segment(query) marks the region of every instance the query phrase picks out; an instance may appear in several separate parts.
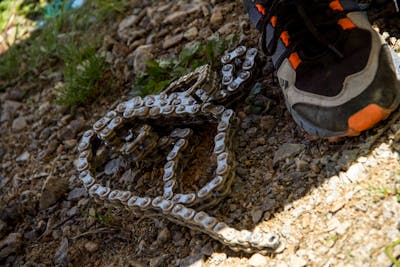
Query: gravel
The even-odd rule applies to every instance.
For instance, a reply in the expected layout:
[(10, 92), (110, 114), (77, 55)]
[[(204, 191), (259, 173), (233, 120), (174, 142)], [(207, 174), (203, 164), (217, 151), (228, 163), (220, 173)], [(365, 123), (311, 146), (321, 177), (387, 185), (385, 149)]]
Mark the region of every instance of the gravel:
[[(236, 253), (205, 235), (156, 217), (148, 217), (106, 207), (87, 197), (86, 193), (76, 178), (74, 145), (86, 129), (121, 99), (127, 99), (127, 92), (116, 92), (111, 98), (101, 98), (88, 108), (77, 108), (73, 113), (61, 108), (57, 113), (53, 102), (54, 86), (36, 89), (23, 97), (14, 97), (17, 101), (0, 96), (1, 112), (0, 218), (0, 265), (5, 262), (40, 263), (47, 265), (128, 265), (133, 262), (140, 266), (183, 266), (190, 264), (208, 266), (390, 266), (390, 260), (385, 253), (385, 247), (399, 239), (400, 233), (400, 207), (397, 199), (400, 186), (400, 123), (398, 111), (385, 122), (361, 135), (332, 143), (321, 140), (312, 140), (295, 124), (286, 110), (284, 100), (277, 85), (266, 74), (259, 79), (263, 91), (257, 99), (268, 103), (262, 113), (240, 100), (234, 108), (240, 118), (238, 130), (233, 142), (237, 147), (235, 167), (237, 174), (231, 194), (219, 205), (208, 210), (214, 216), (240, 229), (272, 230), (279, 233), (284, 244), (276, 255), (267, 255)], [(239, 1), (186, 1), (131, 1), (132, 6), (121, 22), (116, 22), (109, 36), (104, 39), (104, 51), (113, 72), (124, 82), (132, 80), (135, 75), (135, 69), (140, 70), (147, 58), (169, 58), (190, 42), (201, 42), (217, 34), (224, 38), (233, 33), (243, 39), (246, 45), (255, 45), (259, 35), (250, 27)], [(124, 170), (126, 163), (102, 150), (99, 162), (99, 180), (120, 184), (120, 189), (128, 188), (144, 193), (155, 193), (159, 184), (153, 181), (154, 173), (138, 173)], [(387, 32), (391, 46), (399, 52), (398, 17), (392, 24), (378, 18), (375, 23), (381, 32)], [(143, 47), (151, 46), (145, 58), (132, 58), (136, 50), (140, 52)], [(90, 257), (82, 257), (81, 253), (90, 253)], [(9, 96), (12, 88), (3, 93)], [(393, 253), (400, 254), (397, 247)]]

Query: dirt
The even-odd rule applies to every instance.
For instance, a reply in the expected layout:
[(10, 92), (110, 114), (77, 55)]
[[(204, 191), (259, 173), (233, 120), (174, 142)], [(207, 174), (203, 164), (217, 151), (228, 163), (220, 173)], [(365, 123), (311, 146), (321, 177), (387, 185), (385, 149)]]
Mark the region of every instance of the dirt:
[[(207, 212), (239, 229), (273, 230), (280, 234), (286, 248), (277, 254), (265, 256), (233, 252), (208, 236), (170, 222), (160, 217), (150, 217), (100, 205), (90, 198), (84, 191), (73, 190), (82, 186), (77, 178), (75, 162), (77, 156), (76, 145), (83, 132), (104, 114), (118, 103), (129, 98), (134, 71), (129, 54), (120, 52), (127, 49), (132, 52), (143, 44), (151, 44), (153, 58), (166, 58), (176, 54), (187, 44), (197, 41), (202, 42), (217, 33), (224, 39), (236, 34), (242, 44), (250, 46), (257, 43), (259, 34), (251, 27), (239, 1), (198, 1), (132, 1), (132, 7), (126, 17), (135, 16), (143, 18), (122, 32), (116, 30), (122, 21), (115, 21), (115, 29), (105, 38), (103, 50), (113, 67), (113, 72), (127, 83), (125, 90), (99, 99), (90, 106), (67, 109), (54, 104), (54, 85), (38, 81), (38, 86), (19, 84), (0, 94), (1, 111), (0, 148), (0, 266), (188, 266), (305, 266), (391, 266), (391, 261), (384, 249), (400, 238), (400, 161), (400, 113), (397, 109), (386, 121), (356, 137), (346, 138), (334, 143), (310, 138), (292, 119), (287, 111), (279, 88), (270, 75), (260, 75), (257, 79), (263, 90), (260, 95), (263, 111), (257, 114), (252, 113), (253, 106), (239, 100), (234, 108), (240, 120), (234, 142), (236, 149), (236, 178), (230, 195), (217, 206)], [(369, 14), (376, 27), (387, 39), (392, 48), (399, 52), (399, 15), (381, 16), (393, 13), (390, 5), (384, 9), (372, 9)], [(160, 183), (151, 179), (158, 172), (138, 175), (121, 169), (111, 175), (103, 177), (123, 185), (150, 192)], [(53, 204), (42, 197), (46, 183), (51, 188), (51, 180), (59, 187)], [(27, 87), (36, 88), (18, 96), (17, 92)], [(392, 254), (396, 257), (400, 257), (400, 247), (395, 247)], [(195, 169), (199, 177), (205, 176), (205, 170)], [(40, 209), (39, 203), (48, 201), (48, 208)]]

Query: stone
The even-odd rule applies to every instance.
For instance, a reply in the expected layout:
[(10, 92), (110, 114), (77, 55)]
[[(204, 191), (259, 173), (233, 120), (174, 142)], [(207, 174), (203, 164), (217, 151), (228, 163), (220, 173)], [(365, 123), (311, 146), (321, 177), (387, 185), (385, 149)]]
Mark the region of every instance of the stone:
[(53, 258), (53, 261), (55, 265), (61, 266), (63, 267), (68, 265), (68, 251), (69, 243), (67, 238), (63, 238)]
[(179, 266), (182, 267), (201, 267), (205, 266), (204, 256), (201, 254), (194, 254), (196, 255), (192, 255), (180, 260), (180, 262)]
[(197, 5), (190, 6), (184, 10), (182, 10), (176, 11), (172, 13), (165, 18), (162, 23), (165, 24), (169, 23), (170, 24), (177, 24), (182, 21), (186, 19), (191, 15), (196, 13), (200, 13), (201, 12), (200, 5), (196, 4)]
[(307, 265), (307, 260), (306, 262), (303, 258), (296, 256), (298, 255), (291, 255), (290, 258), (290, 262), (289, 266), (294, 267), (303, 267)]
[(85, 243), (84, 246), (87, 251), (91, 253), (96, 252), (98, 250), (99, 246), (99, 244), (95, 242), (91, 241), (89, 241)]
[(356, 163), (349, 167), (349, 168), (346, 173), (346, 176), (353, 182), (359, 181), (359, 180), (363, 179), (364, 175), (364, 168), (362, 164), (363, 163)]
[(277, 151), (275, 152), (273, 160), (273, 164), (279, 163), (278, 162), (295, 156), (301, 152), (305, 149), (305, 146), (302, 144), (296, 144), (286, 143), (282, 145), (281, 145)]
[(183, 36), (184, 36), (184, 38), (190, 41), (194, 40), (198, 35), (199, 33), (197, 28), (196, 27), (192, 27), (190, 28), (185, 32)]
[(70, 149), (74, 148), (77, 144), (77, 140), (75, 139), (72, 139), (68, 140), (64, 140), (63, 142), (64, 146), (68, 149)]
[(13, 101), (19, 101), (23, 99), (25, 95), (25, 91), (23, 89), (16, 87), (12, 87), (11, 90), (8, 90), (7, 93), (6, 99)]
[(181, 21), (187, 18), (188, 15), (189, 17), (191, 11), (176, 11), (169, 15), (163, 20), (163, 24), (168, 24), (166, 23), (172, 24), (176, 24)]
[(216, 9), (215, 9), (210, 18), (210, 24), (215, 25), (221, 25), (223, 21), (223, 17), (222, 10), (218, 8)]
[(19, 116), (18, 118), (14, 119), (14, 121), (12, 123), (12, 130), (16, 132), (17, 132), (21, 131), (27, 127), (27, 122), (25, 117), (23, 116)]
[(29, 231), (24, 233), (24, 239), (31, 240), (32, 240), (37, 237), (36, 231), (34, 230)]
[(228, 36), (226, 35), (232, 34), (236, 29), (237, 31), (238, 26), (237, 24), (233, 22), (234, 23), (226, 23), (221, 27), (219, 28), (217, 32), (221, 35)]
[(158, 257), (150, 259), (149, 266), (150, 267), (159, 267), (166, 266), (165, 262), (166, 260), (170, 255), (169, 254), (166, 254), (162, 255)]
[(64, 178), (60, 177), (52, 176), (48, 176), (42, 188), (42, 190), (39, 202), (39, 206), (41, 210), (47, 209), (49, 207), (57, 202), (68, 190), (68, 183)]
[(332, 204), (329, 210), (331, 213), (335, 213), (340, 210), (345, 206), (345, 202), (343, 202), (339, 200), (335, 202), (334, 202), (333, 206)]
[(276, 122), (275, 124), (275, 120), (273, 116), (264, 116), (260, 119), (259, 124), (259, 126), (263, 131), (268, 132), (272, 131), (274, 129)]
[(218, 265), (222, 263), (228, 258), (227, 254), (223, 253), (224, 252), (218, 253), (220, 252), (216, 252), (212, 254), (208, 260), (208, 263), (214, 265)]
[(26, 151), (24, 152), (19, 156), (16, 158), (16, 162), (23, 162), (29, 160), (30, 156), (30, 153)]
[(310, 168), (309, 163), (303, 160), (297, 159), (295, 159), (296, 169), (296, 171), (301, 172), (305, 172), (309, 170)]
[(239, 167), (236, 168), (236, 173), (241, 177), (246, 179), (249, 174), (249, 170), (245, 168)]
[(254, 137), (257, 133), (258, 129), (257, 127), (252, 127), (247, 130), (246, 131), (246, 136), (250, 137)]
[(5, 236), (7, 229), (7, 225), (4, 221), (0, 220), (0, 239), (1, 239)]
[(120, 169), (126, 165), (126, 162), (120, 157), (115, 159), (114, 159), (108, 162), (105, 167), (104, 171), (106, 175), (112, 175), (118, 172)]
[(38, 115), (41, 116), (45, 115), (46, 112), (47, 114), (50, 110), (51, 106), (49, 101), (46, 101), (41, 104), (40, 105), (38, 109)]
[(20, 248), (22, 244), (22, 237), (20, 233), (11, 233), (4, 239), (0, 241), (0, 261), (1, 261), (6, 258), (10, 255), (14, 253), (17, 253)]
[(167, 36), (164, 40), (163, 45), (163, 49), (167, 49), (172, 47), (180, 43), (183, 39), (183, 35), (182, 33), (174, 36)]
[(336, 232), (336, 233), (340, 235), (344, 235), (351, 226), (353, 224), (349, 221), (342, 223), (337, 227)]
[(264, 212), (263, 208), (260, 206), (256, 206), (258, 207), (254, 207), (251, 212), (252, 219), (253, 223), (258, 223), (262, 219)]
[(0, 122), (10, 121), (14, 116), (17, 111), (23, 106), (23, 103), (15, 101), (10, 100), (6, 100), (3, 104), (2, 106), (3, 106), (0, 119)]
[(252, 267), (263, 267), (268, 265), (268, 262), (266, 257), (261, 255), (262, 254), (256, 253), (251, 256), (249, 260), (249, 265)]
[(67, 199), (69, 201), (76, 201), (81, 199), (82, 197), (87, 196), (87, 193), (85, 188), (81, 187), (82, 188), (75, 188), (69, 192)]
[(63, 127), (57, 132), (57, 136), (59, 140), (68, 140), (75, 139), (78, 133), (83, 127), (85, 123), (84, 119), (83, 118), (79, 118), (70, 122), (67, 126)]
[(118, 26), (118, 34), (119, 34), (128, 29), (137, 25), (135, 25), (139, 19), (139, 17), (135, 15), (131, 15), (122, 20)]
[(171, 234), (168, 228), (163, 228), (165, 229), (162, 229), (159, 233), (157, 237), (157, 243), (160, 244), (166, 243), (167, 241), (171, 239)]
[(136, 73), (145, 73), (146, 71), (147, 66), (147, 62), (153, 58), (152, 49), (153, 49), (153, 45), (142, 45), (138, 47), (129, 55), (128, 56), (128, 64), (131, 65)]
[(67, 211), (66, 215), (68, 216), (66, 217), (72, 217), (78, 214), (79, 214), (79, 210), (77, 206), (75, 206), (73, 207)]

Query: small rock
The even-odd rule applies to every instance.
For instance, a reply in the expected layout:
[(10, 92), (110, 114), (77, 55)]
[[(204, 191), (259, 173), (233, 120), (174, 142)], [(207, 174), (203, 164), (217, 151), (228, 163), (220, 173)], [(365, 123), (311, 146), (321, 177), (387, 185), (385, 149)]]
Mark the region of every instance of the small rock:
[(69, 217), (72, 217), (78, 214), (79, 214), (79, 210), (77, 206), (75, 206), (73, 207), (67, 211), (66, 215)]
[(123, 159), (119, 157), (119, 158), (114, 159), (108, 162), (105, 167), (104, 171), (106, 175), (112, 175), (118, 172), (121, 168), (125, 167), (126, 163)]
[(398, 216), (396, 222), (396, 226), (397, 230), (399, 230), (400, 232), (400, 216)]
[(249, 260), (249, 265), (253, 267), (263, 267), (268, 265), (268, 261), (267, 261), (266, 257), (265, 257), (258, 253), (254, 254), (253, 254)]
[(68, 140), (64, 140), (63, 143), (66, 148), (71, 149), (75, 147), (76, 147), (77, 144), (77, 140), (75, 139), (72, 139)]
[(210, 256), (213, 254), (214, 250), (212, 246), (208, 244), (207, 244), (201, 248), (201, 252), (203, 255)]
[(67, 200), (72, 201), (76, 201), (87, 195), (86, 189), (82, 187), (80, 188), (75, 188), (69, 192), (67, 199)]
[(177, 11), (170, 14), (163, 20), (163, 24), (171, 23), (172, 24), (178, 23), (180, 20), (184, 20), (186, 16), (190, 15), (186, 12), (188, 11)]
[(362, 164), (361, 163), (357, 163), (351, 166), (350, 166), (346, 173), (346, 175), (350, 180), (354, 182), (359, 180), (363, 178), (364, 174), (364, 168)]
[(232, 22), (234, 23), (226, 23), (221, 27), (219, 28), (217, 32), (221, 35), (228, 36), (226, 35), (232, 34), (236, 29), (237, 31), (238, 26), (236, 22)]
[(197, 255), (192, 255), (185, 258), (181, 260), (179, 266), (182, 267), (201, 267), (205, 266), (204, 256), (201, 254), (195, 254)]
[(32, 231), (29, 231), (25, 233), (24, 234), (24, 239), (31, 240), (32, 240), (37, 237), (36, 232), (35, 230), (30, 230)]
[(20, 248), (22, 244), (22, 238), (21, 234), (17, 233), (11, 233), (6, 238), (1, 241), (0, 242), (0, 261), (6, 258), (13, 253), (16, 253)]
[(253, 127), (249, 128), (246, 132), (246, 136), (250, 137), (254, 137), (257, 133), (258, 129), (257, 127)]
[(98, 243), (91, 241), (87, 241), (89, 242), (86, 242), (84, 246), (87, 251), (91, 253), (92, 253), (98, 250), (99, 246)]
[(1, 113), (0, 122), (3, 122), (11, 120), (14, 117), (15, 113), (24, 105), (21, 103), (16, 101), (6, 100), (3, 105), (3, 108)]
[(49, 112), (50, 108), (51, 108), (50, 103), (49, 101), (46, 101), (41, 104), (40, 105), (38, 109), (38, 114), (39, 116), (43, 116), (44, 114)]
[(198, 35), (198, 33), (199, 33), (197, 28), (195, 27), (191, 27), (191, 28), (187, 30), (184, 34), (184, 38), (190, 41), (194, 40)]
[(60, 129), (57, 133), (57, 135), (58, 139), (62, 140), (66, 140), (75, 139), (78, 133), (82, 128), (85, 122), (83, 118), (79, 118), (70, 122), (68, 125)]
[(338, 227), (337, 226), (336, 233), (340, 235), (344, 235), (349, 228), (351, 227), (352, 223), (348, 221), (343, 223), (341, 223)]
[(23, 99), (25, 94), (24, 90), (20, 88), (11, 87), (13, 88), (10, 90), (8, 90), (7, 94), (6, 99), (13, 101), (19, 101)]
[(247, 177), (249, 174), (249, 170), (245, 168), (239, 167), (237, 167), (236, 172), (239, 176), (243, 178), (247, 178)]
[(210, 24), (214, 25), (218, 25), (222, 24), (223, 20), (223, 17), (222, 10), (218, 8), (219, 9), (215, 9), (211, 16), (210, 20)]
[(305, 148), (303, 144), (294, 144), (286, 143), (282, 145), (281, 145), (277, 151), (275, 153), (273, 160), (273, 164), (275, 164), (280, 161), (284, 160), (287, 158), (293, 157), (300, 153)]
[(182, 41), (184, 36), (182, 35), (184, 34), (180, 34), (176, 35), (171, 37), (171, 36), (165, 38), (163, 44), (163, 49), (167, 49), (172, 47), (176, 45)]
[(163, 228), (165, 229), (162, 229), (159, 233), (157, 237), (157, 243), (160, 244), (166, 243), (167, 241), (171, 239), (171, 234), (168, 228)]
[(329, 211), (332, 213), (335, 213), (341, 209), (345, 206), (345, 202), (338, 201), (336, 202), (331, 206)]
[(68, 183), (63, 177), (49, 176), (48, 177), (43, 186), (39, 203), (39, 206), (41, 210), (46, 209), (57, 202), (67, 191), (68, 189)]
[(261, 219), (263, 216), (264, 211), (262, 207), (260, 206), (256, 206), (258, 207), (254, 207), (251, 212), (252, 219), (253, 223), (258, 223)]
[(163, 255), (162, 255), (158, 257), (150, 259), (149, 266), (150, 267), (159, 267), (166, 266), (165, 262), (170, 255), (169, 254), (165, 254)]
[(60, 245), (55, 254), (53, 260), (55, 265), (63, 266), (67, 266), (68, 264), (68, 246), (69, 246), (67, 238), (63, 238)]
[(301, 172), (305, 172), (309, 170), (310, 169), (309, 164), (309, 163), (303, 160), (297, 159), (295, 159), (296, 169), (296, 171)]
[(276, 122), (275, 124), (275, 120), (273, 116), (264, 116), (260, 119), (259, 126), (263, 131), (268, 132), (272, 131), (274, 129)]
[(218, 265), (224, 262), (227, 258), (227, 254), (223, 253), (220, 253), (216, 252), (218, 253), (213, 253), (209, 259), (209, 261), (208, 259), (209, 264)]
[(7, 225), (4, 221), (0, 220), (0, 239), (2, 239), (6, 233), (7, 229)]
[(25, 152), (21, 154), (21, 155), (16, 158), (16, 162), (21, 162), (29, 160), (30, 156), (30, 153), (26, 151)]
[(147, 62), (153, 58), (152, 49), (153, 49), (153, 45), (142, 45), (138, 47), (137, 47), (135, 51), (131, 53), (128, 57), (128, 64), (132, 65), (135, 72), (140, 73), (144, 73), (146, 70), (147, 66)]
[(307, 261), (306, 261), (302, 258), (295, 255), (291, 255), (290, 258), (290, 264), (288, 264), (292, 267), (303, 267), (307, 265)]
[(124, 31), (130, 28), (136, 24), (139, 19), (139, 17), (135, 15), (131, 15), (122, 20), (118, 26), (118, 32), (119, 34)]
[(13, 121), (12, 126), (12, 130), (16, 132), (18, 132), (26, 128), (27, 124), (26, 118), (23, 116), (21, 116), (17, 118)]

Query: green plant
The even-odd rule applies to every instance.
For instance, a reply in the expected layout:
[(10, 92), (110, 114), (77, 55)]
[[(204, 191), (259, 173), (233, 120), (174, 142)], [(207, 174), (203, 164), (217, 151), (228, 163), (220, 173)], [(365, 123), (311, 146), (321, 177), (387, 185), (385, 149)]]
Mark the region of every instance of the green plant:
[(398, 240), (387, 246), (386, 246), (385, 250), (385, 254), (389, 257), (392, 262), (394, 267), (400, 267), (400, 263), (393, 254), (393, 250), (395, 247), (400, 245), (400, 239)]
[(57, 103), (70, 106), (75, 105), (84, 104), (105, 92), (106, 85), (100, 83), (103, 79), (103, 75), (107, 68), (107, 66), (103, 59), (96, 54), (96, 49), (92, 47), (86, 47), (80, 48), (73, 45), (68, 46), (64, 46), (63, 53), (61, 57), (64, 62), (63, 74), (64, 78), (64, 86), (57, 89), (59, 96), (57, 99)]
[(112, 221), (113, 223), (114, 218), (111, 212), (109, 211), (105, 212), (107, 213), (102, 214), (96, 211), (94, 214), (90, 214), (89, 212), (85, 211), (81, 211), (81, 214), (88, 217), (94, 218), (96, 222), (97, 222), (104, 225), (111, 225)]
[(101, 57), (97, 55), (97, 51), (101, 44), (105, 33), (110, 28), (106, 25), (113, 23), (118, 15), (124, 12), (129, 4), (128, 0), (115, 1), (97, 0), (91, 0), (85, 1), (85, 5), (78, 9), (69, 9), (71, 1), (59, 0), (45, 7), (42, 16), (45, 22), (32, 34), (30, 38), (12, 46), (8, 51), (0, 56), (0, 90), (23, 79), (36, 76), (44, 70), (51, 69), (59, 69), (60, 63), (65, 85), (57, 89), (58, 94), (57, 103), (68, 105), (86, 104), (95, 97), (104, 92), (99, 83), (107, 73), (108, 66)]
[(184, 48), (176, 58), (159, 60), (151, 60), (147, 62), (147, 68), (145, 73), (137, 78), (134, 85), (133, 94), (143, 96), (148, 94), (157, 93), (161, 91), (172, 81), (192, 71), (199, 66), (206, 64), (211, 64), (212, 68), (217, 69), (221, 67), (220, 59), (222, 53), (232, 45), (236, 41), (236, 37), (229, 40), (221, 40), (220, 38), (216, 38), (209, 41), (205, 45), (196, 44), (192, 46)]

